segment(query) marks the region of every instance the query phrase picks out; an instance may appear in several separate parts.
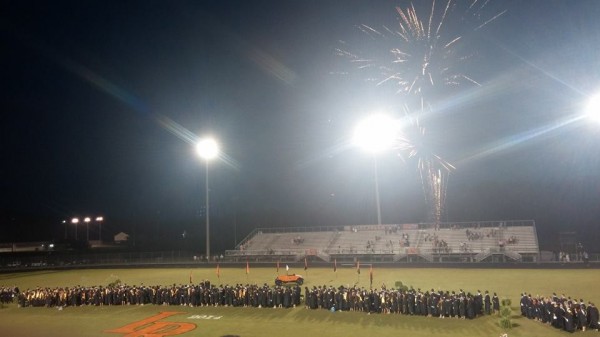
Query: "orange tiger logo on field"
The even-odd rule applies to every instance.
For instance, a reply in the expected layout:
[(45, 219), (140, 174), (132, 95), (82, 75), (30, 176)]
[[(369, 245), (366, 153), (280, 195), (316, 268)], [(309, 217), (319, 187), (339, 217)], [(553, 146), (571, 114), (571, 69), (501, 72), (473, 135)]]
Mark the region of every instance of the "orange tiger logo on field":
[(105, 330), (106, 333), (114, 333), (123, 334), (123, 337), (158, 337), (171, 336), (183, 334), (193, 330), (196, 328), (196, 324), (185, 322), (179, 322), (159, 321), (162, 319), (179, 314), (183, 314), (183, 312), (162, 312), (154, 316), (135, 322), (129, 324), (119, 328), (110, 330)]

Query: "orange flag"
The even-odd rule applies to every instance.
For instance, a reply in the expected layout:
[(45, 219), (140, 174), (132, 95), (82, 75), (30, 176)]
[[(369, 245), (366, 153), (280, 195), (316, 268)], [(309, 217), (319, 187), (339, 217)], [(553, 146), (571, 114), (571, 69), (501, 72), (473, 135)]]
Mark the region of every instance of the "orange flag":
[(217, 277), (220, 279), (220, 265), (221, 264), (217, 263), (216, 272)]
[(249, 261), (247, 261), (246, 268), (246, 274), (249, 274), (250, 272)]

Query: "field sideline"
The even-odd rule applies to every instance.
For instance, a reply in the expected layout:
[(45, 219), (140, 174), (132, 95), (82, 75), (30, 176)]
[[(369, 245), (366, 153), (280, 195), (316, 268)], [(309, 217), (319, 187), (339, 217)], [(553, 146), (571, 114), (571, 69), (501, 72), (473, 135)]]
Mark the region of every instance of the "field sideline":
[[(0, 324), (4, 336), (63, 336), (67, 337), (86, 336), (166, 336), (174, 332), (166, 323), (163, 332), (145, 335), (118, 328), (156, 315), (161, 312), (170, 312), (160, 322), (175, 322), (190, 329), (180, 336), (268, 336), (285, 334), (285, 337), (324, 336), (390, 336), (407, 335), (419, 337), (444, 336), (456, 337), (475, 336), (498, 336), (504, 332), (498, 325), (498, 317), (488, 316), (469, 321), (397, 315), (366, 314), (355, 312), (341, 312), (331, 313), (325, 310), (255, 308), (154, 306), (68, 307), (63, 310), (52, 308), (18, 308), (16, 303), (0, 309)], [(533, 295), (549, 295), (554, 292), (600, 304), (600, 288), (596, 286), (600, 277), (600, 270), (516, 269), (411, 269), (373, 268), (373, 288), (380, 288), (383, 282), (390, 288), (398, 281), (420, 289), (483, 291), (497, 292), (499, 297), (512, 299), (515, 328), (507, 332), (512, 336), (541, 337), (562, 336), (568, 334), (537, 322), (518, 317), (519, 294), (525, 290)], [(213, 284), (264, 283), (272, 285), (276, 274), (275, 268), (251, 267), (249, 275), (244, 268), (221, 267), (219, 280), (214, 269), (201, 268), (119, 269), (93, 269), (0, 274), (0, 286), (17, 286), (23, 290), (36, 287), (83, 286), (105, 285), (117, 279), (128, 285), (163, 285), (188, 283), (191, 275), (194, 284), (208, 278)], [(364, 266), (359, 275), (354, 268), (339, 268), (335, 274), (331, 268), (290, 269), (289, 273), (299, 273), (305, 276), (305, 286), (332, 285), (354, 285), (369, 288), (369, 269)], [(590, 331), (584, 335), (599, 335)]]

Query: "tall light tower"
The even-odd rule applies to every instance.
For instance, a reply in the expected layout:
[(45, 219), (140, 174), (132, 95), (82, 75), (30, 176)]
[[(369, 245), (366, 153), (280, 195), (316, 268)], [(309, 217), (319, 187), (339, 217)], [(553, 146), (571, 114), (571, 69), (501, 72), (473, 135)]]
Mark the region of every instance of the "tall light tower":
[(373, 114), (358, 123), (354, 135), (354, 144), (373, 155), (375, 184), (375, 190), (378, 226), (382, 224), (381, 216), (380, 195), (379, 191), (378, 176), (377, 156), (383, 152), (390, 149), (397, 139), (399, 130), (399, 123), (388, 116), (380, 114)]
[(86, 241), (89, 242), (89, 224), (91, 220), (91, 218), (90, 217), (86, 217), (85, 216), (84, 221), (86, 224)]
[(78, 239), (78, 227), (79, 219), (77, 218), (72, 218), (71, 223), (75, 225), (75, 241), (79, 240)]
[(99, 225), (99, 235), (98, 235), (100, 243), (102, 242), (102, 223), (104, 220), (102, 216), (97, 216), (95, 220)]
[(206, 205), (205, 204), (206, 212), (206, 255), (207, 261), (210, 261), (210, 213), (209, 190), (209, 161), (218, 157), (219, 155), (219, 147), (216, 141), (212, 138), (204, 138), (197, 143), (196, 148), (198, 155), (205, 160), (206, 165), (205, 176), (205, 183)]

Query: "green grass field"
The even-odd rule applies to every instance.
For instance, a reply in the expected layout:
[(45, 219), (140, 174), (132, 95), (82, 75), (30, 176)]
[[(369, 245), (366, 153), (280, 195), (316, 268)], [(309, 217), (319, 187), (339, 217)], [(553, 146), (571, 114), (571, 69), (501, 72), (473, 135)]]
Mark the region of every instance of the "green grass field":
[[(323, 310), (258, 308), (154, 306), (68, 307), (61, 311), (56, 308), (18, 308), (16, 303), (0, 309), (1, 336), (103, 336), (154, 337), (171, 335), (178, 324), (190, 328), (180, 336), (283, 336), (289, 337), (322, 336), (334, 337), (361, 336), (450, 336), (454, 337), (477, 336), (498, 336), (504, 332), (499, 326), (497, 316), (483, 317), (470, 321), (397, 315), (368, 314), (356, 312), (330, 312)], [(600, 270), (480, 269), (412, 269), (374, 268), (374, 287), (380, 287), (382, 283), (392, 288), (396, 281), (423, 289), (435, 289), (497, 292), (500, 298), (511, 298), (513, 305), (513, 322), (516, 326), (508, 332), (509, 336), (539, 337), (563, 336), (568, 333), (520, 317), (518, 311), (519, 295), (523, 290), (533, 294), (548, 295), (554, 292), (600, 303), (600, 288), (596, 286), (600, 276)], [(118, 278), (124, 283), (132, 285), (160, 285), (189, 283), (190, 272), (195, 283), (208, 278), (213, 284), (266, 283), (272, 285), (276, 273), (275, 268), (252, 268), (248, 276), (243, 268), (222, 268), (220, 280), (213, 269), (99, 269), (0, 274), (0, 286), (19, 286), (22, 290), (39, 286), (50, 287), (84, 285), (106, 285)], [(360, 277), (353, 268), (341, 268), (335, 273), (329, 268), (311, 268), (307, 271), (301, 270), (294, 271), (305, 276), (305, 285), (350, 285), (369, 286), (368, 268), (363, 268)], [(179, 312), (161, 320), (161, 322), (176, 322), (152, 333), (129, 332), (107, 332), (156, 315), (161, 312)], [(585, 332), (584, 335), (597, 335), (597, 332)]]

